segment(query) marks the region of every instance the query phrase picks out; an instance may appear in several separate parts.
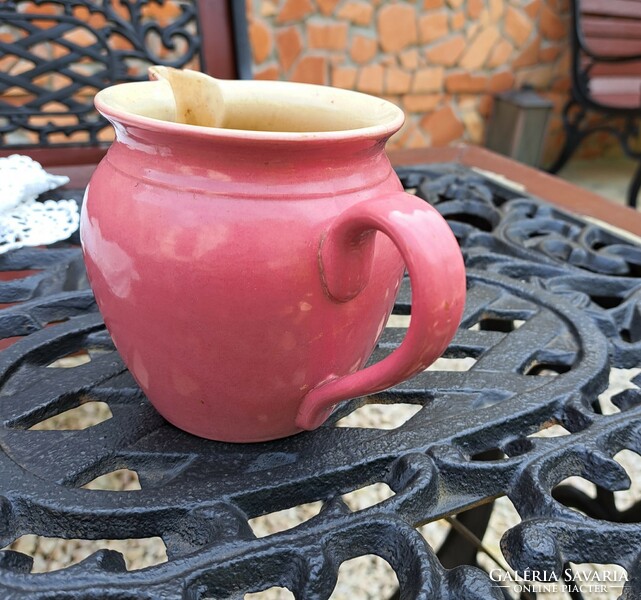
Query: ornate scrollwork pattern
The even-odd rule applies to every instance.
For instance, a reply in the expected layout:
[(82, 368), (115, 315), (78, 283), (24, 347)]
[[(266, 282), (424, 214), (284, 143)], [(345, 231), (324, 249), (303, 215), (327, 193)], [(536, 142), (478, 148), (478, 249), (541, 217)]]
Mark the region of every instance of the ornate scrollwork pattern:
[[(630, 486), (630, 479), (615, 458), (623, 449), (641, 454), (641, 376), (611, 398), (610, 414), (603, 410), (602, 395), (613, 371), (639, 364), (641, 352), (639, 245), (470, 171), (449, 166), (400, 169), (401, 181), (445, 215), (459, 240), (468, 268), (468, 297), (461, 325), (442, 362), (387, 392), (343, 403), (319, 430), (264, 444), (223, 444), (195, 438), (167, 424), (150, 405), (118, 357), (88, 291), (68, 291), (72, 281), (62, 276), (73, 262), (66, 250), (58, 257), (66, 267), (56, 271), (47, 251), (30, 250), (0, 257), (0, 270), (30, 270), (25, 279), (0, 284), (0, 293), (21, 303), (0, 312), (0, 336), (27, 336), (0, 354), (0, 548), (26, 534), (89, 539), (163, 537), (170, 560), (146, 569), (127, 571), (121, 554), (103, 549), (77, 565), (43, 574), (31, 574), (31, 558), (13, 548), (0, 551), (0, 590), (11, 599), (86, 598), (86, 589), (100, 598), (235, 598), (273, 586), (286, 586), (300, 598), (327, 598), (335, 585), (340, 564), (368, 552), (385, 558), (397, 574), (401, 598), (487, 600), (504, 598), (500, 589), (476, 564), (476, 548), (450, 535), (439, 549), (429, 547), (416, 528), (447, 516), (471, 524), (496, 497), (508, 495), (523, 521), (503, 536), (502, 550), (512, 569), (558, 572), (569, 563), (616, 563), (626, 568), (630, 579), (621, 590), (626, 600), (639, 597), (640, 502), (619, 511), (611, 494)], [(79, 431), (37, 429), (43, 420), (89, 401), (108, 404), (112, 417)], [(260, 538), (249, 524), (259, 516), (310, 502), (322, 503), (321, 512), (294, 528)], [(362, 408), (416, 406), (416, 412), (393, 428), (349, 424), (350, 417)], [(80, 489), (96, 477), (123, 467), (138, 472), (142, 490), (102, 492)], [(353, 509), (344, 499), (353, 491), (376, 483), (388, 486), (393, 495), (363, 509)], [(382, 359), (402, 343), (403, 328), (386, 327), (372, 360)], [(570, 476), (584, 477), (598, 487), (596, 500), (563, 483)], [(72, 369), (51, 369), (52, 361), (84, 351), (91, 360)], [(405, 279), (393, 310), (398, 316), (411, 313), (411, 289)], [(561, 438), (540, 436), (553, 425), (565, 430)], [(448, 368), (451, 359), (465, 359), (466, 370)], [(29, 281), (40, 268), (38, 284)]]
[(200, 60), (201, 44), (197, 23), (197, 6), (195, 0), (101, 0), (94, 2), (75, 0), (11, 0), (0, 4), (0, 146), (40, 145), (49, 146), (71, 144), (91, 145), (112, 140), (112, 132), (106, 121), (93, 109), (93, 97), (98, 90), (115, 83), (146, 79), (146, 67), (152, 64), (197, 68)]

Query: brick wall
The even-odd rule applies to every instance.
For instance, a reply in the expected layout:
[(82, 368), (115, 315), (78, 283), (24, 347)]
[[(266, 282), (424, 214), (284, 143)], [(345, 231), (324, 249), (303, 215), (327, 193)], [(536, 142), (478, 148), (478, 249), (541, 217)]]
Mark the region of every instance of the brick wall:
[(442, 145), (459, 140), (482, 143), (493, 94), (529, 84), (554, 101), (555, 107), (546, 155), (552, 158), (562, 137), (559, 114), (569, 88), (568, 2), (563, 0), (247, 0), (255, 78), (280, 79), (332, 85), (385, 97), (403, 108), (407, 116), (404, 128), (390, 140), (390, 146), (410, 148), (431, 145)]
[[(554, 101), (555, 106), (546, 153), (547, 160), (554, 157), (563, 138), (559, 114), (569, 89), (568, 0), (246, 0), (255, 77), (322, 83), (383, 96), (402, 107), (408, 117), (402, 130), (391, 140), (390, 147), (415, 147), (446, 144), (458, 140), (481, 144), (494, 93), (529, 84)], [(152, 1), (142, 9), (143, 19), (154, 20), (163, 27), (179, 14), (181, 0)], [(18, 74), (33, 67), (23, 60), (0, 56), (0, 68), (7, 74)], [(21, 10), (45, 15), (63, 11), (60, 6), (44, 2), (22, 2)], [(580, 148), (583, 155), (599, 155), (608, 147), (608, 138), (594, 136)], [(95, 45), (95, 38), (78, 28), (62, 36), (81, 47)], [(10, 88), (0, 95), (11, 104), (20, 104), (29, 98), (24, 89)], [(30, 129), (8, 135), (10, 143), (34, 143), (39, 135)], [(54, 41), (32, 48), (33, 52), (53, 57), (66, 50)], [(43, 118), (73, 126), (73, 115), (59, 116), (66, 111), (65, 105), (45, 107), (61, 111), (57, 116)], [(78, 16), (97, 28), (104, 26), (99, 16), (77, 7)], [(52, 135), (51, 141), (81, 141), (82, 132)], [(15, 33), (5, 24), (0, 24), (0, 40), (12, 41)], [(60, 77), (48, 75), (43, 85), (56, 90)], [(127, 42), (115, 35), (111, 46), (122, 49)], [(116, 1), (113, 6), (126, 16), (125, 4)], [(94, 90), (88, 89), (83, 103), (90, 104)], [(101, 139), (110, 140), (111, 128), (101, 132)], [(164, 58), (167, 50), (159, 46), (157, 53)], [(79, 64), (72, 68), (87, 69), (91, 65)], [(148, 40), (160, 46), (156, 38)]]

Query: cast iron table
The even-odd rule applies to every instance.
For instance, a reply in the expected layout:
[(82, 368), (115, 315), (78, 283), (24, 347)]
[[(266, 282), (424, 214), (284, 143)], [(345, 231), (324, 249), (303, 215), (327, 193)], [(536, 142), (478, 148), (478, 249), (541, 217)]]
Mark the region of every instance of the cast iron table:
[[(149, 404), (115, 352), (86, 282), (79, 249), (68, 244), (15, 251), (0, 257), (0, 270), (21, 275), (0, 285), (0, 337), (19, 340), (0, 352), (0, 549), (25, 533), (64, 538), (121, 539), (161, 536), (167, 546), (169, 561), (146, 569), (127, 572), (121, 554), (104, 549), (75, 566), (44, 574), (30, 574), (31, 558), (11, 550), (0, 551), (0, 596), (4, 599), (166, 599), (243, 598), (245, 593), (277, 586), (289, 587), (299, 599), (328, 598), (342, 561), (365, 554), (378, 554), (396, 570), (400, 598), (501, 599), (504, 593), (475, 563), (476, 547), (454, 531), (436, 554), (414, 527), (449, 516), (482, 537), (494, 499), (507, 494), (523, 520), (503, 536), (502, 550), (512, 569), (560, 574), (568, 563), (618, 563), (630, 575), (621, 597), (629, 600), (641, 598), (641, 505), (619, 513), (611, 493), (629, 487), (628, 475), (612, 457), (625, 448), (641, 454), (641, 391), (635, 386), (612, 398), (617, 411), (604, 416), (597, 396), (607, 387), (610, 370), (639, 367), (641, 354), (641, 245), (489, 178), (458, 162), (397, 167), (403, 183), (446, 216), (462, 247), (467, 266), (468, 298), (462, 325), (444, 357), (474, 359), (470, 370), (426, 372), (388, 391), (343, 404), (319, 430), (270, 443), (239, 445), (210, 442), (188, 435), (167, 424)], [(411, 403), (421, 408), (410, 420), (393, 430), (335, 427), (337, 421), (367, 403)], [(106, 401), (114, 417), (82, 431), (37, 431), (29, 428), (46, 418), (89, 401)], [(324, 502), (320, 513), (295, 529), (256, 539), (248, 519), (315, 500)], [(93, 478), (120, 467), (137, 471), (143, 488), (136, 492), (98, 492), (78, 489)], [(377, 482), (387, 483), (395, 495), (366, 509), (352, 513), (340, 495)], [(86, 349), (92, 361), (72, 369), (46, 369), (54, 359)], [(403, 329), (386, 329), (371, 360), (380, 360), (402, 340)], [(559, 483), (570, 476), (580, 476), (597, 484), (597, 500)], [(406, 279), (393, 311), (403, 316), (411, 312), (411, 290)], [(570, 434), (552, 438), (530, 437), (553, 424), (562, 425)]]

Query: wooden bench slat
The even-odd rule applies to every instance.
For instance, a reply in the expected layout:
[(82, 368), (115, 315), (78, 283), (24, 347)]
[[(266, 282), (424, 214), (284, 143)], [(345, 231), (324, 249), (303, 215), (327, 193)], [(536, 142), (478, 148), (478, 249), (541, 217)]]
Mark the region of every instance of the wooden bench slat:
[(592, 94), (592, 97), (598, 102), (604, 105), (619, 108), (627, 108), (638, 109), (641, 113), (641, 94), (627, 94), (623, 95), (603, 93), (604, 94)]
[[(590, 72), (592, 76), (596, 77), (603, 76), (623, 77), (630, 76), (641, 76), (641, 62), (637, 61), (627, 63), (605, 63), (601, 62), (594, 64)], [(586, 61), (582, 64), (587, 65), (590, 61)]]
[[(636, 142), (636, 129), (629, 124), (641, 117), (641, 58), (641, 26), (641, 0), (569, 0), (572, 11), (572, 34), (571, 38), (572, 58), (571, 69), (572, 85), (571, 96), (563, 109), (568, 112), (574, 106), (581, 108), (564, 121), (566, 140), (556, 159), (549, 168), (550, 173), (558, 173), (572, 156), (584, 137), (605, 127), (615, 133), (625, 153), (641, 159), (633, 150), (631, 142)], [(641, 161), (627, 192), (627, 202), (630, 207), (636, 207), (641, 183)], [(601, 117), (593, 122), (588, 117), (589, 113), (597, 113)]]
[(594, 38), (607, 38), (615, 39), (628, 38), (637, 39), (641, 38), (641, 20), (611, 18), (587, 15), (582, 18), (581, 23), (581, 28), (585, 37)]
[(583, 16), (590, 14), (598, 15), (613, 16), (637, 18), (641, 18), (641, 3), (633, 0), (581, 0), (580, 10)]
[(587, 37), (586, 44), (590, 51), (596, 54), (604, 56), (612, 56), (621, 57), (637, 55), (641, 54), (641, 38), (637, 39), (606, 39)]
[(594, 93), (630, 94), (641, 93), (641, 77), (634, 78), (600, 77), (595, 77), (590, 80), (590, 90)]

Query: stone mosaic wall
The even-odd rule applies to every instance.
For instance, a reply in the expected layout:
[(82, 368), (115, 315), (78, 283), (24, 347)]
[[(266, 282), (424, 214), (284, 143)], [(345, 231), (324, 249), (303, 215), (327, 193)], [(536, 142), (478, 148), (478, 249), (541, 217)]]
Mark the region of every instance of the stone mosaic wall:
[(553, 100), (555, 105), (547, 151), (548, 158), (554, 155), (562, 137), (559, 114), (569, 88), (569, 47), (568, 42), (569, 8), (566, 0), (247, 0), (255, 78), (280, 79), (332, 85), (385, 97), (403, 108), (407, 116), (405, 127), (389, 142), (391, 147), (439, 146), (459, 140), (482, 143), (493, 94), (529, 84)]
[[(408, 116), (404, 128), (391, 140), (390, 147), (419, 147), (427, 145), (442, 145), (459, 140), (482, 144), (494, 94), (529, 84), (554, 101), (555, 106), (546, 153), (548, 160), (555, 155), (563, 138), (559, 115), (569, 89), (568, 0), (246, 0), (255, 77), (329, 84), (382, 96), (401, 106)], [(127, 19), (130, 5), (138, 7), (143, 18), (167, 27), (180, 13), (182, 4), (191, 4), (194, 0), (150, 0), (146, 5), (113, 0), (114, 11)], [(72, 46), (92, 48), (100, 43), (83, 28), (67, 31), (60, 39), (34, 46), (32, 53), (42, 59), (58, 57)], [(69, 132), (51, 134), (57, 143), (83, 141), (66, 106), (55, 102), (47, 104), (45, 122), (68, 123)], [(20, 0), (22, 11), (42, 14), (45, 19), (63, 9), (45, 0), (32, 1)], [(24, 74), (35, 66), (28, 61), (0, 55), (0, 69), (7, 74)], [(3, 87), (0, 100), (16, 106), (30, 100), (24, 89)], [(70, 84), (58, 72), (38, 77), (37, 84), (56, 91)], [(11, 143), (36, 143), (39, 134), (38, 125), (10, 134)], [(580, 148), (583, 155), (601, 155), (609, 140), (595, 136)], [(100, 15), (78, 6), (73, 13), (95, 28), (103, 25)], [(6, 24), (0, 23), (0, 40), (12, 41), (16, 33)], [(89, 106), (94, 90), (84, 88), (73, 93)], [(127, 51), (129, 41), (114, 37), (112, 51)], [(153, 51), (166, 60), (166, 50), (153, 35), (149, 42), (160, 47)], [(82, 71), (91, 65), (72, 63), (69, 68)], [(100, 133), (100, 139), (110, 140), (111, 129)]]

